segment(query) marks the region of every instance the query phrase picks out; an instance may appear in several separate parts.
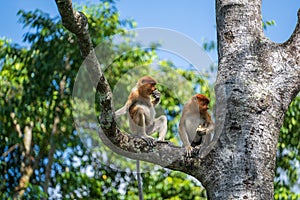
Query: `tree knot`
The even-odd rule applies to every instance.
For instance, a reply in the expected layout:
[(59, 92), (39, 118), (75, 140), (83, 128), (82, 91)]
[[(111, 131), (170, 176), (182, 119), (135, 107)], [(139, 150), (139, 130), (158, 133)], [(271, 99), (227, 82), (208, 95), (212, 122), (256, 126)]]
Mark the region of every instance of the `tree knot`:
[(224, 33), (224, 38), (227, 43), (232, 43), (235, 37), (234, 36), (231, 30)]

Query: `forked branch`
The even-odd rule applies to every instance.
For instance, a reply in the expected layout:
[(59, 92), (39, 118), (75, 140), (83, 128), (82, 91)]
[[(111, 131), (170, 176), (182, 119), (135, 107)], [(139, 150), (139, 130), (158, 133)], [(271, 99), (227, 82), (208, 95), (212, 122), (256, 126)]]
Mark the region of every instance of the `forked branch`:
[(284, 45), (286, 45), (287, 49), (295, 56), (296, 56), (296, 61), (299, 67), (300, 63), (300, 8), (298, 11), (298, 19), (297, 24), (293, 33), (289, 39)]
[[(186, 169), (185, 164), (187, 163), (184, 157), (184, 148), (180, 148), (175, 146), (164, 143), (159, 143), (154, 147), (149, 147), (143, 139), (133, 137), (120, 131), (116, 125), (114, 108), (112, 101), (112, 93), (109, 85), (100, 68), (100, 65), (95, 54), (88, 29), (87, 19), (83, 13), (73, 10), (71, 0), (56, 0), (56, 3), (61, 16), (63, 24), (68, 30), (76, 35), (79, 42), (80, 48), (86, 66), (94, 86), (101, 97), (99, 101), (100, 106), (102, 109), (100, 118), (101, 128), (104, 133), (98, 133), (104, 143), (117, 153), (135, 159), (143, 160), (149, 162), (173, 169), (183, 171)], [(191, 164), (194, 163), (193, 158), (191, 158)]]

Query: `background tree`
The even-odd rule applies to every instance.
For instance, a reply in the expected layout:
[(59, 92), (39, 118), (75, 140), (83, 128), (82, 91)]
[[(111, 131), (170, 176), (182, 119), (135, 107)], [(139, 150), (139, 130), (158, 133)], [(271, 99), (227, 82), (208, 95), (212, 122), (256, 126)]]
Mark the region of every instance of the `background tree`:
[(273, 181), (275, 174), (275, 164), (277, 141), (286, 111), (290, 103), (299, 91), (299, 56), (300, 48), (299, 44), (300, 24), (298, 23), (295, 31), (289, 40), (285, 43), (280, 45), (272, 43), (263, 35), (261, 13), (261, 1), (257, 0), (249, 2), (245, 1), (234, 2), (227, 0), (216, 0), (218, 47), (218, 76), (216, 84), (216, 91), (217, 113), (215, 135), (221, 135), (215, 140), (216, 145), (208, 155), (202, 159), (198, 158), (185, 159), (183, 151), (167, 145), (157, 145), (155, 152), (141, 145), (142, 141), (131, 137), (118, 130), (112, 114), (114, 110), (111, 100), (112, 95), (108, 84), (101, 70), (93, 49), (87, 30), (81, 28), (86, 26), (85, 17), (71, 9), (71, 1), (56, 1), (64, 24), (71, 32), (76, 33), (78, 40), (86, 45), (80, 47), (87, 62), (87, 69), (90, 73), (94, 85), (103, 98), (99, 99), (100, 107), (104, 108), (101, 113), (101, 127), (105, 135), (113, 143), (126, 151), (137, 152), (146, 152), (150, 155), (146, 159), (135, 154), (131, 157), (159, 164), (166, 163), (159, 155), (166, 155), (171, 159), (178, 155), (183, 155), (166, 167), (182, 171), (192, 175), (202, 182), (207, 190), (208, 199), (234, 198), (243, 199), (273, 199), (274, 195)]
[(275, 188), (275, 199), (300, 199), (299, 188), (299, 166), (300, 158), (299, 154), (300, 150), (300, 135), (299, 131), (300, 129), (299, 125), (300, 107), (299, 96), (297, 96), (290, 105), (285, 118), (280, 134), (277, 151), (276, 169)]
[[(0, 153), (0, 176), (2, 180), (0, 187), (0, 199), (22, 198), (27, 199), (70, 199), (93, 198), (98, 199), (105, 198), (132, 199), (137, 198), (137, 185), (135, 175), (130, 171), (120, 171), (101, 162), (100, 158), (102, 153), (99, 149), (93, 150), (83, 144), (74, 126), (71, 107), (72, 99), (72, 90), (77, 72), (83, 60), (80, 53), (75, 36), (66, 31), (57, 17), (53, 18), (39, 10), (29, 12), (19, 11), (20, 20), (30, 31), (24, 35), (24, 40), (29, 47), (25, 48), (5, 40), (0, 40), (0, 108)], [(90, 28), (89, 28), (93, 43), (97, 44), (104, 41), (113, 51), (109, 52), (109, 56), (119, 55), (125, 49), (128, 53), (113, 62), (113, 66), (106, 71), (107, 75), (114, 74), (115, 79), (110, 79), (110, 85), (115, 85), (119, 77), (138, 63), (146, 66), (151, 64), (157, 58), (154, 48), (144, 50), (123, 44), (114, 44), (109, 36), (117, 34), (131, 38), (126, 29), (134, 27), (134, 22), (129, 20), (120, 20), (119, 15), (113, 3), (106, 3), (79, 7), (88, 17)], [(194, 198), (200, 194), (205, 198), (205, 191), (197, 186), (200, 184), (181, 173), (160, 170), (155, 172), (144, 174), (146, 198), (164, 199), (169, 198), (180, 199)], [(167, 110), (175, 110), (178, 101), (173, 99), (162, 103)], [(175, 113), (168, 113), (169, 117), (176, 119), (168, 125), (170, 130), (175, 130), (179, 109)], [(194, 72), (187, 72), (179, 70), (181, 74), (191, 80)], [(170, 63), (164, 61), (160, 63), (166, 68), (170, 68)], [(204, 79), (198, 78), (193, 80), (203, 84)], [(156, 182), (155, 187), (148, 183)], [(105, 54), (100, 57), (106, 58)]]
[[(84, 146), (73, 126), (72, 113), (70, 107), (71, 93), (76, 73), (82, 61), (75, 37), (62, 27), (58, 18), (50, 18), (49, 15), (38, 10), (33, 12), (19, 11), (21, 23), (26, 27), (30, 27), (31, 31), (26, 34), (24, 39), (29, 47), (25, 48), (4, 40), (0, 40), (0, 97), (0, 157), (0, 176), (2, 180), (0, 187), (0, 198), (5, 199), (11, 199), (16, 192), (25, 199), (39, 199), (43, 197), (51, 199), (64, 198), (113, 198), (128, 199), (137, 198), (137, 185), (133, 173), (117, 171), (105, 165), (99, 161), (101, 151), (92, 151)], [(277, 171), (275, 181), (275, 199), (296, 199), (300, 197), (290, 190), (297, 186), (298, 174), (297, 166), (299, 161), (299, 119), (299, 101), (297, 97), (290, 107), (279, 138), (277, 157)], [(205, 199), (205, 191), (195, 182), (182, 173), (162, 170), (143, 174), (145, 199)], [(127, 32), (124, 28), (133, 26), (134, 22), (119, 19), (117, 11), (113, 4), (107, 3), (95, 6), (91, 5), (80, 8), (87, 16), (89, 21), (89, 31), (94, 44), (98, 44), (110, 35), (121, 34), (125, 36)], [(131, 51), (131, 46), (122, 44), (117, 46), (112, 53), (118, 54), (118, 49), (127, 48), (130, 53), (115, 62), (111, 73), (120, 75), (138, 63), (150, 64), (156, 56), (154, 49), (145, 51), (138, 49)], [(178, 117), (178, 111), (174, 113), (168, 113), (174, 120), (170, 121), (168, 139), (172, 139), (171, 134), (177, 131), (176, 124)], [(188, 72), (180, 72), (189, 80), (195, 83), (203, 83), (203, 79)], [(178, 100), (162, 102), (166, 110), (178, 110)], [(114, 85), (117, 79), (110, 77), (110, 85)], [(206, 92), (208, 88), (202, 87), (202, 91)], [(205, 45), (209, 49), (213, 43)], [(168, 98), (172, 95), (164, 91)], [(93, 173), (93, 177), (86, 174)], [(164, 64), (170, 67), (169, 63)]]

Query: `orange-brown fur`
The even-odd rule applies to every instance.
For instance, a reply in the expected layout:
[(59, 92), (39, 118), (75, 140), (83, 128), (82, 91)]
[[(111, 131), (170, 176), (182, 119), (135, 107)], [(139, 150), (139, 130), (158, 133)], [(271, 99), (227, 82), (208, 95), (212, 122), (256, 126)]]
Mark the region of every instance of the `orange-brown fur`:
[[(159, 131), (159, 140), (164, 141), (167, 129), (167, 119), (165, 116), (161, 116), (155, 119), (155, 111), (154, 106), (158, 104), (160, 99), (160, 93), (156, 89), (156, 81), (152, 77), (148, 76), (143, 76), (145, 77), (140, 78), (137, 83), (135, 88), (133, 88), (131, 92), (125, 105), (120, 109), (116, 113), (116, 117), (124, 114), (128, 112), (129, 116), (129, 123), (131, 132), (135, 135), (141, 137), (146, 140), (149, 145), (154, 145), (154, 138), (148, 135), (154, 133), (152, 132)], [(151, 101), (151, 95), (154, 98)]]

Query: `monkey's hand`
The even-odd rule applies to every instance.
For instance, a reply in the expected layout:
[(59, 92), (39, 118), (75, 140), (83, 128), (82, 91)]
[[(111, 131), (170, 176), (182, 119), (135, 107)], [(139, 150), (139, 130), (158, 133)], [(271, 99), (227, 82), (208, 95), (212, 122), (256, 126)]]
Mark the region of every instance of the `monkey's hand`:
[(158, 90), (154, 90), (156, 91), (153, 91), (152, 95), (153, 99), (152, 103), (155, 105), (159, 103), (160, 102), (161, 94)]
[(196, 132), (197, 134), (203, 136), (201, 135), (206, 135), (207, 131), (207, 128), (204, 127), (200, 125), (199, 126), (196, 130)]
[(152, 147), (156, 146), (156, 142), (154, 138), (150, 136), (141, 136), (142, 139), (146, 142), (148, 146)]
[(185, 147), (186, 153), (186, 157), (191, 157), (193, 148), (190, 144), (189, 146), (187, 146)]

